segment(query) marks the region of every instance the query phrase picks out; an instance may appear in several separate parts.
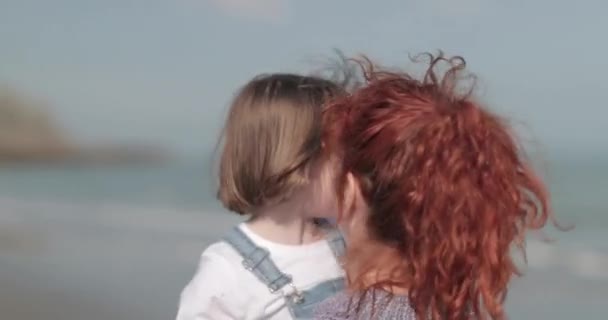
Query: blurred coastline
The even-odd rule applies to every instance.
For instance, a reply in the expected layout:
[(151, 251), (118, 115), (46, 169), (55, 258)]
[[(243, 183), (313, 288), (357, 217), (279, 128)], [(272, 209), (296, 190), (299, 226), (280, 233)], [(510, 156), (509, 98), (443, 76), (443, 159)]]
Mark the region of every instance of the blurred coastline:
[(133, 164), (167, 161), (169, 155), (167, 151), (159, 147), (136, 145), (81, 146), (76, 144), (60, 129), (44, 106), (29, 99), (13, 90), (0, 88), (0, 165), (17, 164), (37, 164), (41, 165), (58, 164), (66, 165)]

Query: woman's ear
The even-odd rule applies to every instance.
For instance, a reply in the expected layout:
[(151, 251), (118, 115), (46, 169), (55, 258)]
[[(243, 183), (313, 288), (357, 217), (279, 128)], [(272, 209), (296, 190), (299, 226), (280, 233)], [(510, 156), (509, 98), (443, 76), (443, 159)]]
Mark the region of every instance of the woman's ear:
[(350, 224), (354, 221), (353, 216), (358, 209), (359, 203), (361, 201), (360, 196), (360, 189), (359, 184), (357, 180), (352, 173), (348, 172), (346, 176), (342, 207), (342, 216), (341, 218), (345, 224)]
[(359, 182), (352, 173), (348, 173), (345, 178), (343, 205), (341, 212), (341, 218), (338, 222), (340, 228), (343, 232), (347, 239), (361, 238), (365, 240), (365, 223), (367, 215), (369, 209), (362, 193), (361, 187)]

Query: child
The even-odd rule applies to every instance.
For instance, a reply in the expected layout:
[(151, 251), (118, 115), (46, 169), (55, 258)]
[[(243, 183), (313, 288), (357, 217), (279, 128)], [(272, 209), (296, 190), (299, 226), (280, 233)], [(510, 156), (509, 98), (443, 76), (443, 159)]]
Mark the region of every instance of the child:
[(333, 213), (333, 192), (324, 187), (328, 174), (321, 158), (320, 125), (321, 107), (327, 100), (342, 93), (341, 87), (331, 82), (319, 78), (286, 74), (275, 74), (256, 77), (238, 93), (232, 104), (224, 130), (219, 176), (219, 198), (226, 208), (241, 215), (248, 215), (250, 219), (230, 231), (222, 241), (212, 244), (203, 252), (197, 272), (182, 294), (177, 320), (224, 319), (310, 319), (316, 304), (343, 289), (343, 272), (337, 259), (344, 250), (344, 243), (340, 233), (315, 218)]

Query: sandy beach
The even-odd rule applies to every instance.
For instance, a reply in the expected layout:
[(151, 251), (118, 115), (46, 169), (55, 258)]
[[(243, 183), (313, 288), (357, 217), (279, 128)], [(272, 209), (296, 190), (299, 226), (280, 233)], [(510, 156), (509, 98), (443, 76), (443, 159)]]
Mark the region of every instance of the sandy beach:
[[(180, 290), (193, 274), (200, 251), (239, 219), (223, 212), (150, 209), (122, 206), (73, 205), (0, 199), (0, 319), (23, 320), (131, 320), (174, 319)], [(606, 319), (605, 304), (608, 298), (608, 257), (596, 253), (577, 263), (567, 261), (584, 259), (585, 252), (563, 250), (555, 245), (533, 243), (530, 248), (529, 259), (530, 265), (525, 277), (516, 281), (510, 294), (508, 306), (512, 319), (569, 319), (581, 317), (587, 320)]]

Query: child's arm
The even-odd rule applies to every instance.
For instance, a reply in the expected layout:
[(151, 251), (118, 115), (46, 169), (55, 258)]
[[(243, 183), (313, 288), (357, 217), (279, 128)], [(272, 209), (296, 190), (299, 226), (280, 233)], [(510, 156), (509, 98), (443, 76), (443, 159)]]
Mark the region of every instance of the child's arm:
[(228, 320), (243, 319), (244, 315), (245, 309), (240, 302), (239, 296), (235, 295), (237, 291), (237, 284), (235, 276), (236, 271), (232, 265), (222, 256), (212, 253), (205, 252), (201, 257), (198, 269), (194, 277), (182, 292), (178, 311), (177, 320)]

